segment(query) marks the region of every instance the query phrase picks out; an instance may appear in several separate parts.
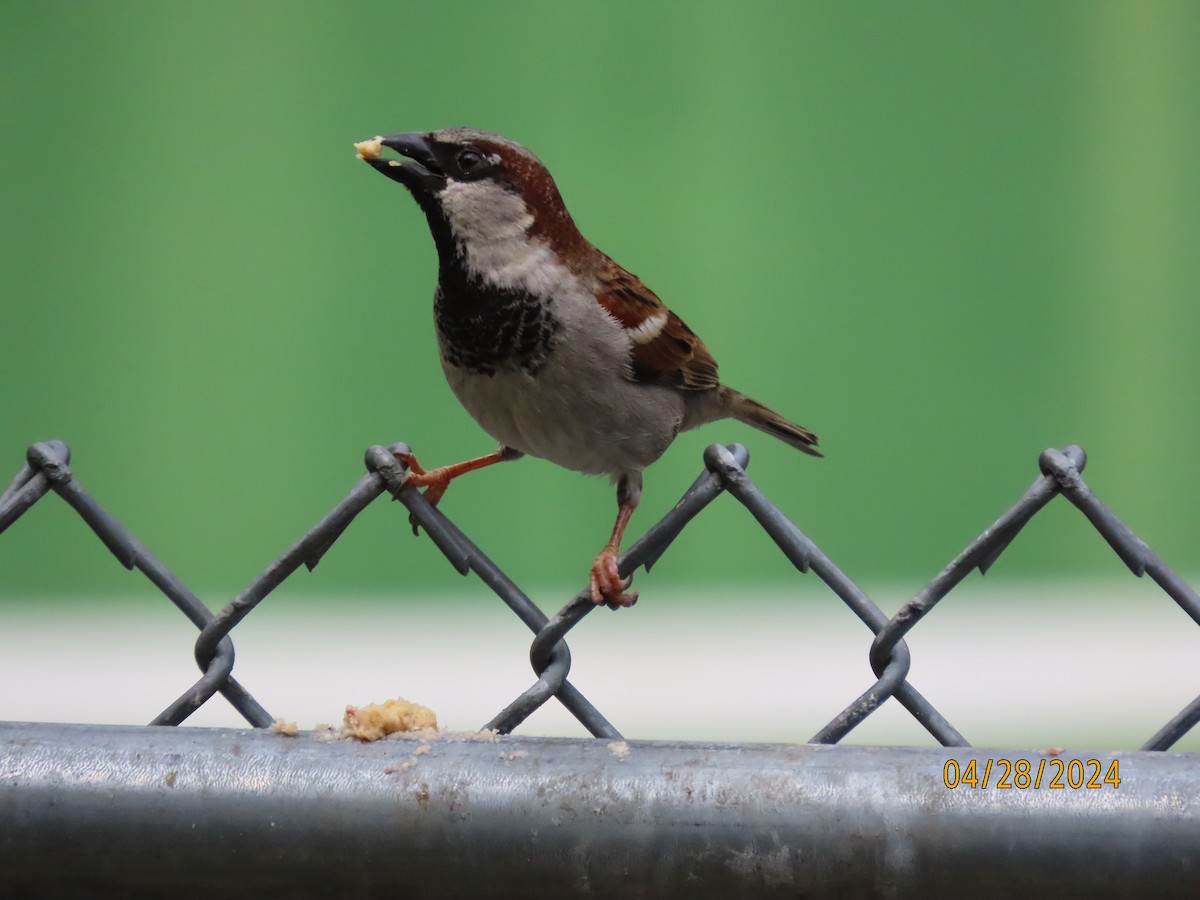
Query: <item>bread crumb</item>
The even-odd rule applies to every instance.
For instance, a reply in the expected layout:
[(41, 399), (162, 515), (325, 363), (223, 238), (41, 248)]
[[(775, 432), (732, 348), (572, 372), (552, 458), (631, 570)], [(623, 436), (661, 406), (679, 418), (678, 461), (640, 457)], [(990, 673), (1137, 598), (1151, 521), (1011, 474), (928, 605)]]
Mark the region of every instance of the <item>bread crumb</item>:
[(614, 741), (607, 745), (610, 752), (613, 756), (619, 760), (624, 760), (629, 756), (630, 750), (628, 743), (624, 741)]
[(384, 774), (397, 774), (405, 772), (417, 766), (419, 762), (419, 757), (427, 754), (431, 752), (431, 748), (430, 744), (426, 742), (422, 742), (407, 759), (401, 762), (399, 766), (389, 766), (384, 769)]
[(342, 735), (372, 742), (392, 733), (418, 731), (437, 728), (436, 714), (426, 707), (412, 703), (403, 698), (389, 699), (381, 704), (370, 704), (364, 707), (346, 706)]
[(477, 732), (469, 732), (465, 734), (464, 740), (489, 743), (494, 743), (499, 736), (499, 732), (495, 730), (485, 730)]
[(356, 157), (361, 160), (368, 160), (379, 159), (381, 155), (383, 136), (377, 136), (371, 139), (355, 143)]
[(314, 726), (312, 733), (312, 737), (319, 742), (329, 742), (336, 741), (341, 739), (341, 731), (326, 723), (319, 723)]
[(288, 722), (282, 718), (276, 718), (271, 724), (270, 729), (273, 733), (288, 736), (296, 736), (298, 732), (298, 725), (293, 722)]
[(469, 742), (495, 743), (500, 735), (496, 730), (484, 730), (478, 732), (460, 731), (439, 731), (432, 737), (452, 743)]

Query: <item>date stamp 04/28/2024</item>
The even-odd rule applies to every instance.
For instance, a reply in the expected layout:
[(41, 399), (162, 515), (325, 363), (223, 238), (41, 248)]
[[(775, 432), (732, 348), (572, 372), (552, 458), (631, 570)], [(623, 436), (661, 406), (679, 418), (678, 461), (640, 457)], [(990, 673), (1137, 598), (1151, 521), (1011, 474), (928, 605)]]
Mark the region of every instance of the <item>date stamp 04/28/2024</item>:
[(1119, 773), (1119, 760), (1114, 759), (1106, 764), (1098, 759), (1054, 759), (1004, 758), (972, 759), (961, 762), (952, 758), (948, 759), (943, 768), (943, 783), (947, 789), (1037, 790), (1042, 788), (1067, 790), (1119, 788), (1121, 780)]

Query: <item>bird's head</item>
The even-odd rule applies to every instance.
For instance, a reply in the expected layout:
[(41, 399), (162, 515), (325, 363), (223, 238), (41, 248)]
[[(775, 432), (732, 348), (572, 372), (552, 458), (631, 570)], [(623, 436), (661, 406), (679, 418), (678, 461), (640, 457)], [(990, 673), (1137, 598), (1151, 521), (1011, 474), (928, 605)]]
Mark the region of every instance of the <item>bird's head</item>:
[[(426, 214), (440, 257), (442, 270), (464, 269), (464, 275), (499, 284), (505, 283), (530, 266), (533, 257), (549, 254), (572, 271), (580, 268), (594, 249), (579, 233), (548, 170), (534, 154), (516, 142), (496, 134), (470, 128), (453, 128), (432, 132), (386, 135), (355, 144), (358, 156), (387, 177), (405, 186)], [(385, 149), (399, 156), (384, 156)]]

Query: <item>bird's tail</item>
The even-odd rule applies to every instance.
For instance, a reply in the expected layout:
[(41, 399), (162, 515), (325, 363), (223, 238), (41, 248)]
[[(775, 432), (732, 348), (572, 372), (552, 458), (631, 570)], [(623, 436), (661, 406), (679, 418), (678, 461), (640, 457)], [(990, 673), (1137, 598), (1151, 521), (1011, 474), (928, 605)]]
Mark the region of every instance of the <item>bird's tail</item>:
[(722, 391), (727, 392), (722, 401), (730, 416), (748, 425), (774, 436), (807, 454), (818, 457), (824, 455), (817, 449), (818, 437), (813, 432), (784, 418), (771, 409), (739, 392), (722, 385)]

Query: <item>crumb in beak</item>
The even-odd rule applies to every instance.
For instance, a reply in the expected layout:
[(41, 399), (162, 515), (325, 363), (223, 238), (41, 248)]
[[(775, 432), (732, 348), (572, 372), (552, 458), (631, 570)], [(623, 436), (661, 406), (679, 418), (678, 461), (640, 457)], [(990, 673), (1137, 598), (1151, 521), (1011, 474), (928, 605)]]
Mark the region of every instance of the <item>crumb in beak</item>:
[(382, 143), (382, 136), (377, 136), (371, 139), (355, 143), (356, 157), (361, 160), (368, 160), (379, 159), (381, 155)]

